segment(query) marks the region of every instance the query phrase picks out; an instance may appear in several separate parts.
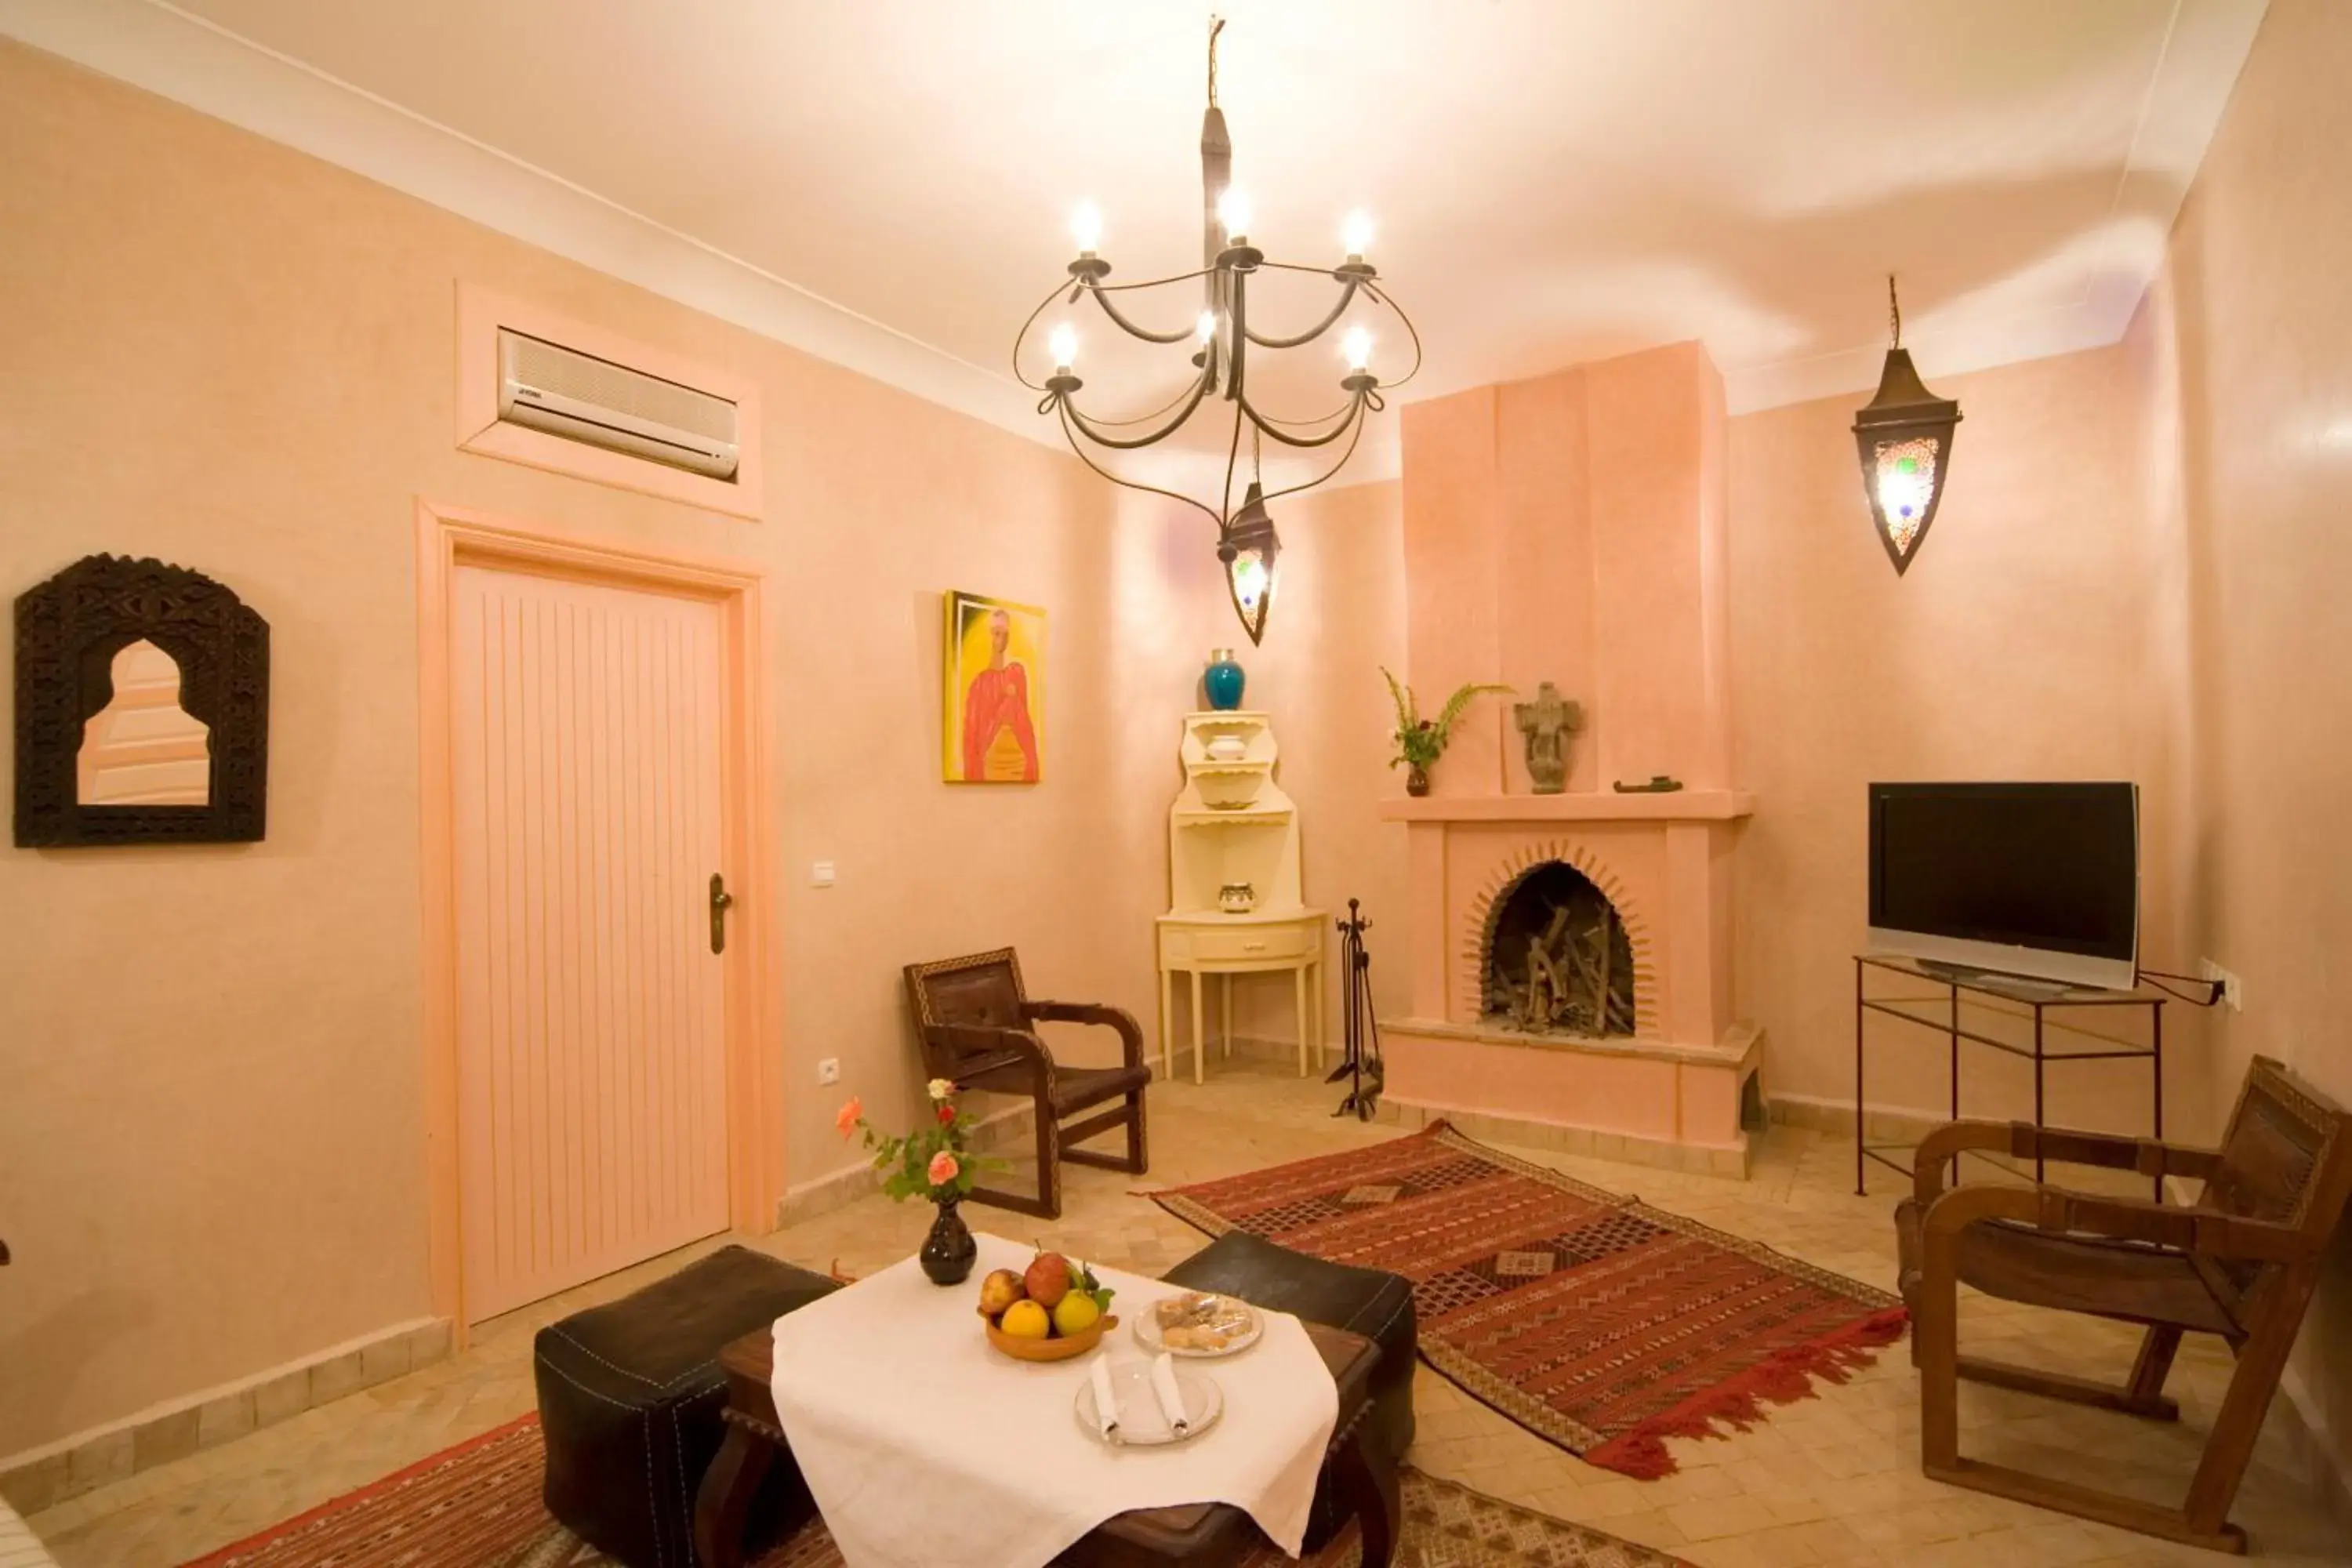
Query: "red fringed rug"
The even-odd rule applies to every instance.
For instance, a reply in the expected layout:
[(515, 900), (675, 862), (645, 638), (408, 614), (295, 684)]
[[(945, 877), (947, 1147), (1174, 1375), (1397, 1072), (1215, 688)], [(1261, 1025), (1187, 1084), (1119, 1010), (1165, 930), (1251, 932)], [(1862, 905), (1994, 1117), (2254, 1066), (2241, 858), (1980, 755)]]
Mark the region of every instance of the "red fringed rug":
[(1430, 1363), (1485, 1403), (1591, 1463), (1640, 1479), (1660, 1479), (1677, 1468), (1663, 1439), (1713, 1435), (1719, 1424), (1743, 1429), (1762, 1418), (1763, 1407), (1811, 1396), (1816, 1377), (1835, 1383), (1902, 1334), (1906, 1316), (1897, 1298), (1771, 1250), (1486, 1147), (1440, 1123), (1391, 1142), (1151, 1194), (1171, 1212), (1215, 1236), (1237, 1227), (1324, 1259), (1397, 1272), (1413, 1281), (1421, 1352)]
[[(556, 1523), (540, 1503), (545, 1457), (538, 1421), (532, 1415), (464, 1443), (184, 1568), (620, 1568)], [(1423, 1568), (1692, 1568), (1679, 1558), (1406, 1469), (1402, 1474), (1402, 1537), (1393, 1561)], [(815, 1519), (761, 1553), (751, 1568), (845, 1568), (822, 1521)], [(1360, 1557), (1352, 1525), (1303, 1564), (1264, 1541), (1239, 1568), (1357, 1568)]]

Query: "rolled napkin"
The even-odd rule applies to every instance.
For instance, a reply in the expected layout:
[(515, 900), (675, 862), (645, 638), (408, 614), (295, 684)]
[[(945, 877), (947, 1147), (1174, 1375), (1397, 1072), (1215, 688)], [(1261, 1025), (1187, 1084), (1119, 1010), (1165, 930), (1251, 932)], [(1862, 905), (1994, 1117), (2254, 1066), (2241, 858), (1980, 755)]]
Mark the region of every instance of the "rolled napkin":
[(1099, 1434), (1106, 1442), (1116, 1445), (1121, 1443), (1116, 1395), (1110, 1373), (1108, 1352), (1096, 1354), (1091, 1363), (1089, 1376), (1097, 1413)]
[(1177, 1382), (1171, 1355), (1162, 1352), (1150, 1364), (1150, 1380), (1155, 1396), (1173, 1436), (1181, 1438), (1188, 1435), (1191, 1424), (1187, 1415), (1181, 1393)]

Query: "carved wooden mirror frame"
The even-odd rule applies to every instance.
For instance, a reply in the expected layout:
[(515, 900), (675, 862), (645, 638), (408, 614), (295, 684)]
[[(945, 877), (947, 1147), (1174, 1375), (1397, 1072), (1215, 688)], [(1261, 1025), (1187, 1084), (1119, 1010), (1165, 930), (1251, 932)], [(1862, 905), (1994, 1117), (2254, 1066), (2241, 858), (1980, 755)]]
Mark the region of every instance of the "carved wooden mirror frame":
[[(259, 840), (264, 837), (268, 689), (268, 626), (228, 588), (194, 571), (155, 561), (92, 554), (17, 597), (16, 605), (16, 844), (34, 847)], [(209, 730), (209, 790), (205, 805), (84, 805), (79, 796), (78, 764), (85, 724), (113, 699), (112, 661), (121, 649), (143, 639), (166, 652), (180, 667), (180, 706)]]

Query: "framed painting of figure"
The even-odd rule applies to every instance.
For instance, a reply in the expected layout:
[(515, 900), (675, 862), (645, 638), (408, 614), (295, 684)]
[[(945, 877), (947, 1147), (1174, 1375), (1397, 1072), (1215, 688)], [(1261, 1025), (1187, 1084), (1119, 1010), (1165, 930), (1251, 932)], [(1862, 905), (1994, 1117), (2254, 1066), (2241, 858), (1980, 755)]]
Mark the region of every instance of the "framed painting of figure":
[(950, 783), (1037, 783), (1042, 774), (1046, 659), (1046, 614), (1040, 608), (952, 589), (944, 595), (943, 663), (943, 777)]

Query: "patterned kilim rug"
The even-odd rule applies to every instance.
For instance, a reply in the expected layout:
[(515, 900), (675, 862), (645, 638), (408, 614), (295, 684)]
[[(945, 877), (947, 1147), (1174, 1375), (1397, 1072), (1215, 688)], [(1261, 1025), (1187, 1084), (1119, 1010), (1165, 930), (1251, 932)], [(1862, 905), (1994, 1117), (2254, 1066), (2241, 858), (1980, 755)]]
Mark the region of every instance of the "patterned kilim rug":
[(1398, 1272), (1413, 1281), (1421, 1352), (1430, 1363), (1485, 1403), (1589, 1462), (1640, 1479), (1659, 1479), (1677, 1468), (1663, 1439), (1712, 1435), (1720, 1424), (1743, 1429), (1762, 1418), (1762, 1406), (1811, 1396), (1816, 1376), (1836, 1382), (1902, 1333), (1906, 1315), (1895, 1296), (1484, 1146), (1439, 1121), (1420, 1133), (1367, 1148), (1147, 1195), (1213, 1236), (1238, 1227), (1324, 1259)]
[[(614, 1563), (551, 1521), (540, 1502), (545, 1457), (535, 1415), (479, 1436), (184, 1568), (611, 1568)], [(1550, 1518), (1406, 1468), (1402, 1475), (1403, 1526), (1395, 1568), (1690, 1568), (1681, 1559), (1575, 1524)], [(843, 1561), (819, 1520), (759, 1557), (752, 1568), (843, 1568)], [(1300, 1568), (1354, 1568), (1359, 1562), (1350, 1530)], [(1268, 1544), (1242, 1568), (1294, 1568), (1295, 1563)]]

